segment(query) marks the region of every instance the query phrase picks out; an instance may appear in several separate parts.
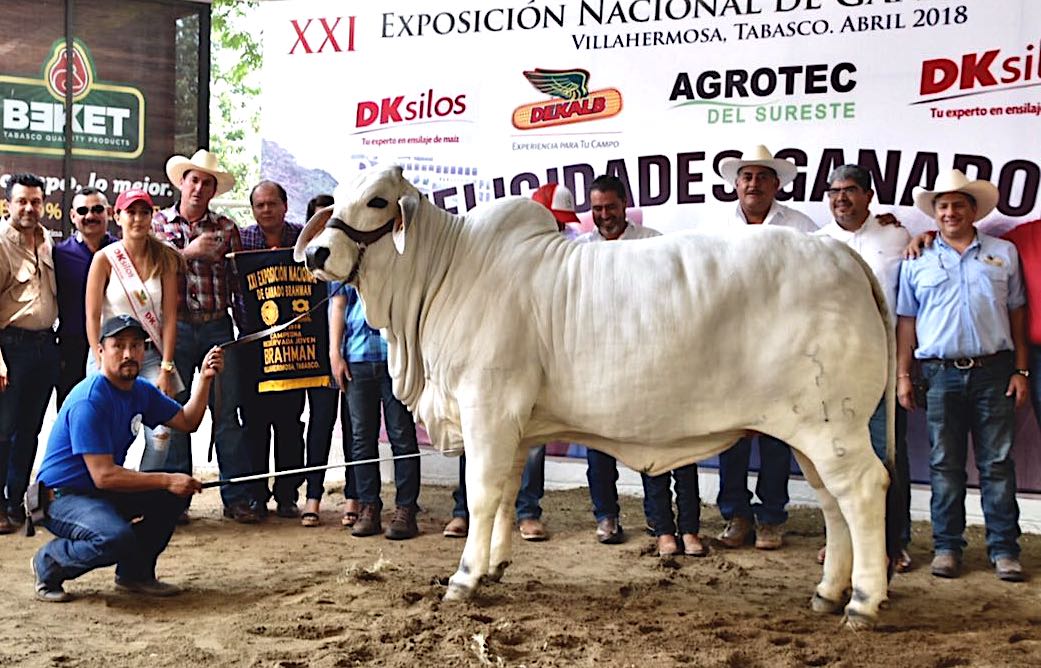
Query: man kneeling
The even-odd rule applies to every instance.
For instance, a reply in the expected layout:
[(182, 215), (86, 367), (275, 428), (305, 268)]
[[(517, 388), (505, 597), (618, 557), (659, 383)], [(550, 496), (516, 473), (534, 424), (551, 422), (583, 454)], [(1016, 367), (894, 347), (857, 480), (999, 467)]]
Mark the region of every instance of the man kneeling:
[(102, 370), (77, 384), (63, 403), (52, 429), (37, 480), (44, 488), (42, 495), (48, 502), (46, 517), (39, 522), (57, 537), (42, 547), (31, 560), (38, 600), (61, 603), (70, 599), (62, 584), (98, 567), (116, 565), (115, 585), (120, 589), (158, 597), (179, 594), (180, 588), (155, 579), (156, 559), (166, 547), (189, 497), (203, 488), (198, 480), (184, 473), (140, 472), (122, 467), (129, 448), (143, 426), (155, 427), (161, 424), (186, 432), (196, 431), (203, 416), (212, 378), (223, 369), (223, 352), (216, 346), (208, 352), (202, 366), (201, 378), (184, 408), (138, 376), (146, 348), (146, 335), (140, 323), (129, 315), (117, 315), (103, 322), (100, 345)]

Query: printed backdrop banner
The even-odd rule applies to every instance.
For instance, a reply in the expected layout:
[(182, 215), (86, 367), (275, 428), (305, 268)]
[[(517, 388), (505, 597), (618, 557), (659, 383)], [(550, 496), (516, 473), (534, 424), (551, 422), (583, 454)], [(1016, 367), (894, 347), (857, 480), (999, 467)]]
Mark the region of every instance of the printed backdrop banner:
[[(1017, 0), (583, 0), (548, 3), (525, 0), (360, 1), (290, 0), (264, 4), (263, 175), (280, 181), (290, 190), (291, 216), (300, 220), (304, 202), (378, 163), (394, 163), (437, 204), (457, 213), (500, 197), (527, 194), (546, 182), (562, 182), (574, 190), (581, 219), (589, 227), (587, 185), (600, 173), (616, 174), (625, 182), (644, 223), (666, 233), (733, 218), (736, 194), (717, 172), (719, 161), (760, 143), (799, 166), (798, 178), (778, 197), (823, 224), (831, 220), (824, 192), (833, 166), (857, 162), (875, 175), (873, 211), (893, 213), (914, 233), (933, 225), (911, 205), (914, 186), (931, 186), (939, 171), (956, 168), (999, 185), (1001, 202), (981, 226), (993, 234), (1041, 216), (1038, 188), (1041, 181), (1041, 1)], [(927, 447), (914, 426), (915, 478), (925, 478)], [(1016, 448), (1022, 470), (1041, 470), (1036, 447)], [(1028, 412), (1021, 416), (1021, 442), (1037, 445), (1037, 428)], [(1041, 475), (1033, 474), (1028, 487), (1041, 490)]]
[[(261, 251), (247, 251), (234, 254), (233, 258), (240, 281), (247, 322), (245, 334), (288, 322), (302, 313), (306, 313), (323, 301), (327, 294), (327, 284), (317, 280), (306, 268), (293, 261), (291, 248)], [(245, 356), (250, 361), (243, 367), (255, 371), (258, 392), (271, 392), (312, 387), (325, 387), (329, 385), (328, 330), (327, 308), (319, 308), (289, 327), (246, 346)]]

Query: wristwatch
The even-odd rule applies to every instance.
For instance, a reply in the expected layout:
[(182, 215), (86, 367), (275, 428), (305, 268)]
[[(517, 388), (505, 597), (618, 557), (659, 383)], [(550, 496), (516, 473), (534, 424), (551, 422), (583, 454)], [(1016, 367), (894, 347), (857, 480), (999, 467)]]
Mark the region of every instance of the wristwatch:
[(1016, 369), (1015, 368), (1014, 373), (1020, 375), (1024, 377), (1029, 378), (1031, 372), (1027, 369)]
[(163, 360), (160, 365), (161, 369), (165, 372), (173, 372), (175, 368), (175, 363), (171, 361), (167, 361)]

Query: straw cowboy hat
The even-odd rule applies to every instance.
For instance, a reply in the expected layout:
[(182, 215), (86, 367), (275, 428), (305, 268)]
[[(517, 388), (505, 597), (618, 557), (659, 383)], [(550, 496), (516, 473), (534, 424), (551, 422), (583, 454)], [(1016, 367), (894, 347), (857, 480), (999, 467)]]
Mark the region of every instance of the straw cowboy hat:
[(934, 201), (937, 196), (948, 193), (958, 192), (966, 194), (973, 198), (976, 203), (976, 217), (974, 221), (978, 221), (987, 216), (995, 207), (999, 198), (998, 188), (988, 181), (980, 180), (969, 181), (962, 171), (954, 169), (938, 176), (932, 190), (928, 190), (922, 187), (915, 187), (912, 192), (913, 199), (916, 207), (932, 218), (934, 214)]
[(175, 187), (179, 188), (185, 173), (190, 170), (197, 170), (214, 176), (217, 184), (215, 196), (218, 196), (229, 191), (234, 187), (236, 180), (231, 173), (221, 170), (216, 155), (205, 149), (199, 149), (190, 159), (184, 156), (176, 155), (167, 160), (166, 173), (170, 181)]
[(794, 180), (797, 174), (797, 168), (795, 164), (787, 160), (774, 158), (772, 154), (766, 146), (758, 145), (750, 150), (744, 151), (741, 158), (726, 158), (719, 162), (719, 174), (729, 183), (734, 183), (741, 169), (747, 166), (760, 166), (768, 168), (774, 171), (780, 182), (780, 188), (784, 188)]

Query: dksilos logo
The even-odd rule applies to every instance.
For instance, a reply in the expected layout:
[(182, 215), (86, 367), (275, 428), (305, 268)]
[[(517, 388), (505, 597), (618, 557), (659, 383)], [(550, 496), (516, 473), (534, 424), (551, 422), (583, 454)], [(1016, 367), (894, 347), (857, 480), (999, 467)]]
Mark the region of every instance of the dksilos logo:
[(0, 152), (29, 153), (36, 155), (63, 155), (66, 124), (65, 99), (71, 89), (72, 104), (71, 109), (72, 155), (124, 159), (135, 159), (143, 153), (145, 101), (140, 91), (134, 87), (97, 81), (94, 65), (87, 46), (75, 39), (71, 49), (67, 49), (65, 39), (55, 41), (42, 67), (40, 80), (0, 73)]
[(617, 115), (622, 110), (622, 95), (616, 88), (589, 91), (588, 84), (590, 73), (585, 69), (555, 70), (537, 68), (532, 71), (525, 71), (524, 75), (535, 89), (557, 99), (526, 104), (514, 109), (512, 120), (514, 126), (521, 131), (607, 118)]

